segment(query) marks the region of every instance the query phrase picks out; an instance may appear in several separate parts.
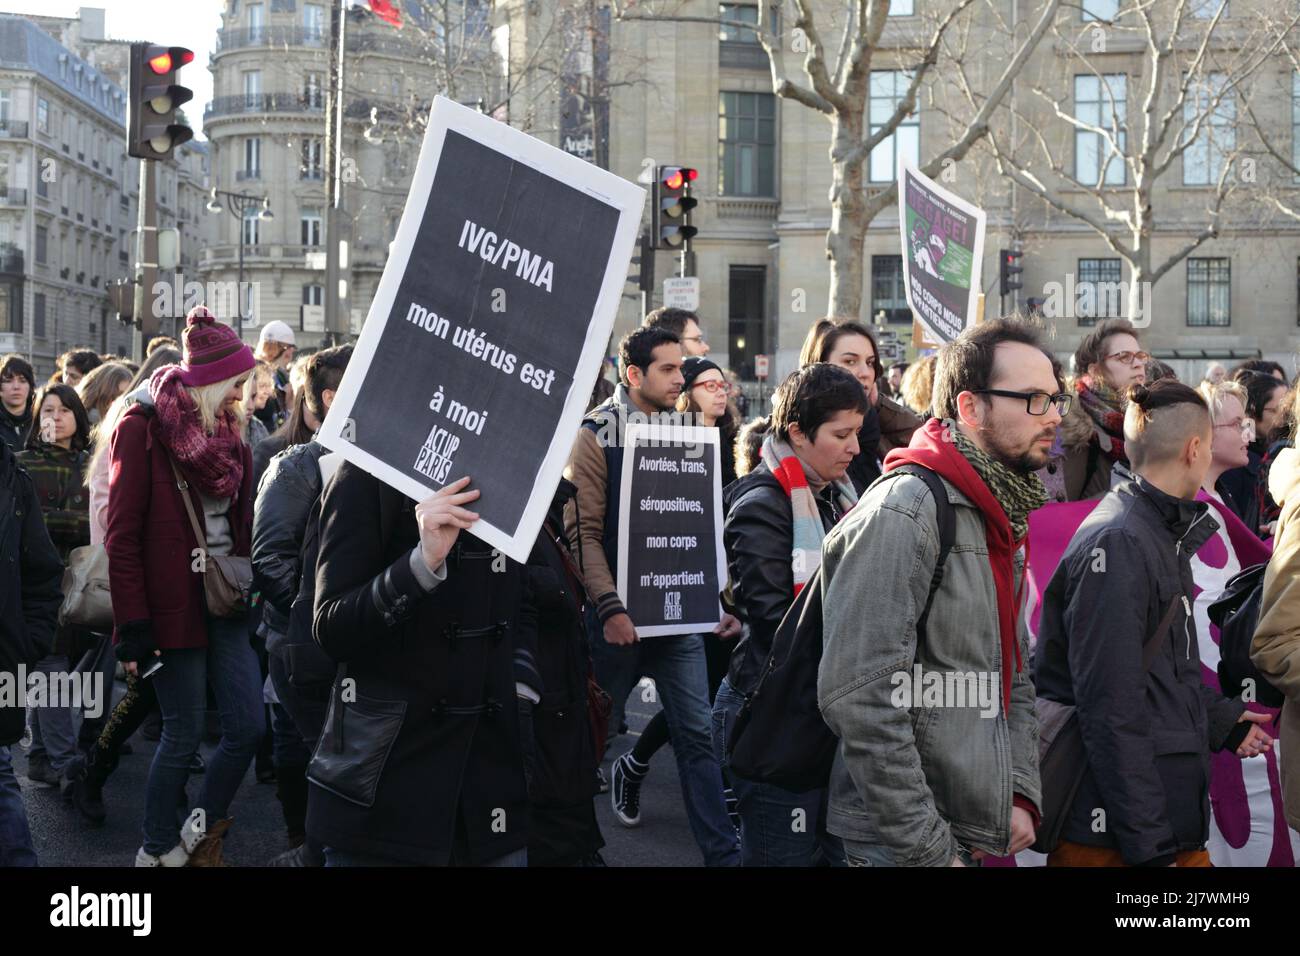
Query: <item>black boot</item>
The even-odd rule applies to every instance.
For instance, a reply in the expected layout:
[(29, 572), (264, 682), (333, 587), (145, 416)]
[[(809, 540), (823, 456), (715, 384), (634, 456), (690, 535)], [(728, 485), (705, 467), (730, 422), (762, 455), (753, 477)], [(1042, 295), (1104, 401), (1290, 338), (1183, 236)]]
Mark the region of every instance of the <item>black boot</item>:
[(102, 750), (93, 746), (87, 755), (76, 757), (66, 772), (71, 783), (70, 796), (72, 803), (88, 822), (98, 826), (105, 822), (106, 810), (103, 800), (103, 788), (112, 769)]
[(276, 794), (281, 804), (291, 848), (300, 846), (305, 838), (305, 824), (308, 794), (308, 785), (306, 777), (306, 767), (301, 765), (282, 765), (277, 768), (276, 782), (277, 786)]

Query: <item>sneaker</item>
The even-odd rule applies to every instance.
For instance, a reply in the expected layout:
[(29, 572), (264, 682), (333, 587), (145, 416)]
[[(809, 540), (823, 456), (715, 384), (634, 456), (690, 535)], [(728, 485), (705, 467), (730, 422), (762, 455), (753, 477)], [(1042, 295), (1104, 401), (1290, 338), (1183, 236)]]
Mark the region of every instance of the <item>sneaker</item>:
[(598, 785), (598, 793), (605, 793), (609, 791), (609, 782), (603, 769), (598, 767), (596, 770), (596, 777)]
[(22, 750), (27, 751), (29, 750), (33, 739), (30, 723), (24, 726), (24, 733), (19, 743)]
[(30, 782), (54, 786), (60, 786), (62, 777), (52, 767), (47, 757), (38, 756), (29, 761), (27, 775)]
[(188, 865), (189, 857), (183, 844), (180, 844), (161, 856), (155, 856), (145, 851), (143, 847), (139, 848), (134, 863), (135, 867), (144, 868), (173, 867), (184, 867)]
[(648, 764), (640, 764), (629, 752), (619, 757), (612, 766), (611, 804), (616, 817), (624, 826), (633, 827), (640, 825), (639, 798), (641, 786), (649, 769)]

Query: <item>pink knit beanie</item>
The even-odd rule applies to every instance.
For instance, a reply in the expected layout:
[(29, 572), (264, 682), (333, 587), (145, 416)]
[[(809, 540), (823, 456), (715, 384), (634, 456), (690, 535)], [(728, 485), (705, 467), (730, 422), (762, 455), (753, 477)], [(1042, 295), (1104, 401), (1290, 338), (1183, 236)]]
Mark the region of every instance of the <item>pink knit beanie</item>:
[(202, 387), (236, 377), (253, 369), (257, 363), (250, 348), (243, 343), (232, 328), (217, 321), (215, 316), (205, 306), (197, 305), (189, 312), (183, 334), (183, 357), (181, 365), (181, 382), (187, 387)]

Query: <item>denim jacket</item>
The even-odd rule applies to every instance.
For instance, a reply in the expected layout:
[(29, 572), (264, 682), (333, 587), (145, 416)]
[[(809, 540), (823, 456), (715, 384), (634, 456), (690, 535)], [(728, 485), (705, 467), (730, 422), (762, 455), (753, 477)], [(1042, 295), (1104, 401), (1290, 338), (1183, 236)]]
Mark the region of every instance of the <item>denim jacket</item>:
[[(827, 827), (835, 835), (889, 849), (898, 865), (948, 865), (961, 847), (1002, 855), (1009, 852), (1013, 796), (1018, 793), (1040, 808), (1038, 741), (1027, 633), (1021, 614), (1016, 622), (1023, 669), (1013, 672), (1009, 714), (1001, 701), (1001, 646), (994, 581), (989, 559), (983, 515), (967, 497), (945, 480), (949, 500), (955, 509), (956, 536), (927, 620), (925, 641), (918, 642), (916, 623), (927, 597), (938, 552), (936, 509), (927, 485), (917, 476), (895, 473), (878, 480), (823, 544), (824, 649), (819, 672), (818, 698), (823, 717), (842, 742), (831, 774)], [(936, 677), (957, 690), (936, 697), (922, 691)], [(1019, 594), (1023, 570), (1023, 548), (1015, 556), (1015, 584)], [(903, 696), (920, 667), (923, 679), (912, 696)]]

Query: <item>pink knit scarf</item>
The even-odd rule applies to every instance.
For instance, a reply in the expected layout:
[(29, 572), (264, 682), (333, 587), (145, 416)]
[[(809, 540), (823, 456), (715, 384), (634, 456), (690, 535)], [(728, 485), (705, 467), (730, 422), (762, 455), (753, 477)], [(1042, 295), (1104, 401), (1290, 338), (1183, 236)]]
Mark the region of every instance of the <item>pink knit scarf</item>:
[(182, 384), (180, 366), (167, 366), (158, 370), (149, 380), (149, 393), (154, 403), (163, 443), (176, 460), (183, 476), (203, 493), (216, 498), (232, 498), (241, 487), (243, 475), (242, 441), (234, 414), (219, 411), (213, 435), (204, 430), (197, 405)]

